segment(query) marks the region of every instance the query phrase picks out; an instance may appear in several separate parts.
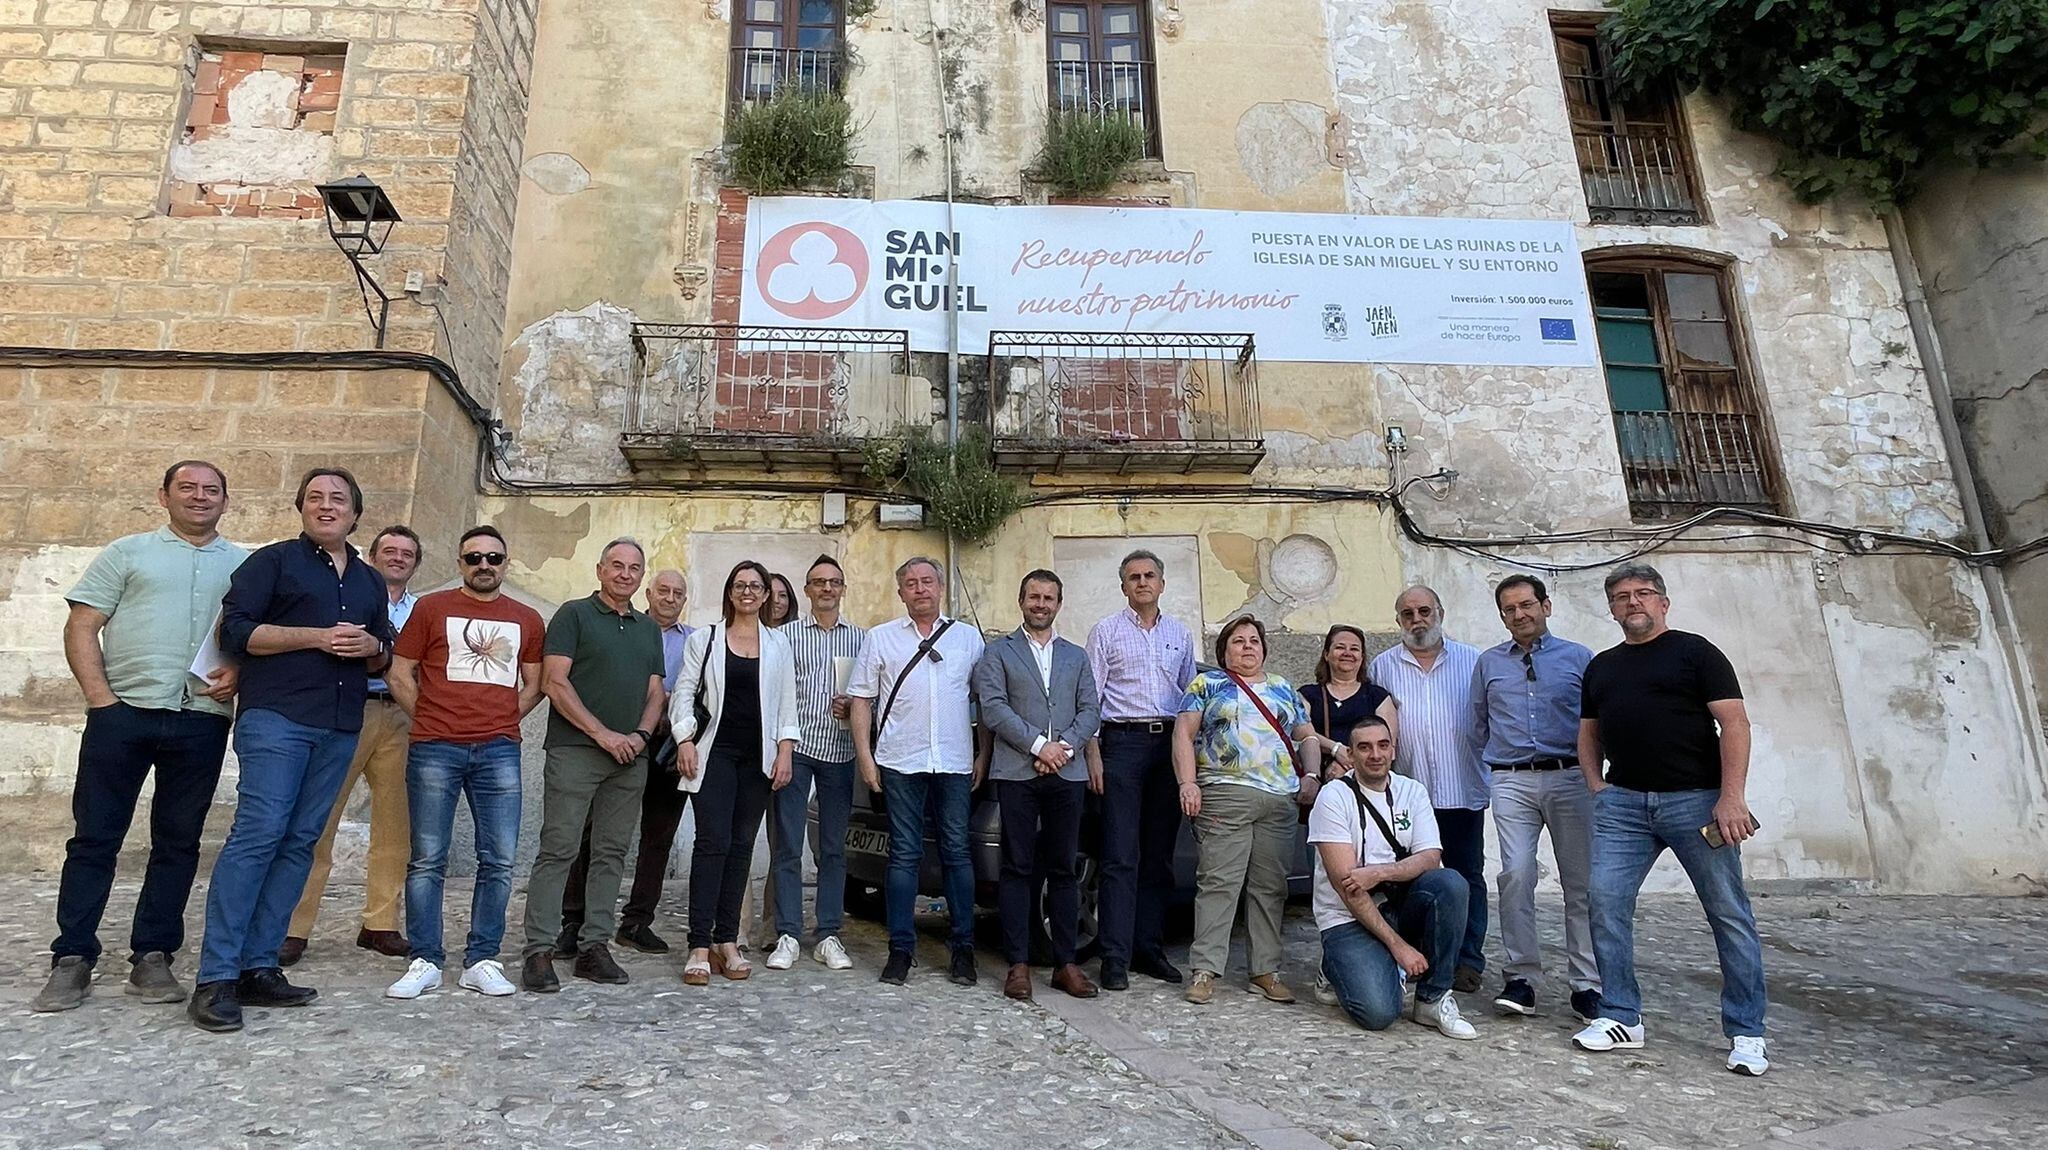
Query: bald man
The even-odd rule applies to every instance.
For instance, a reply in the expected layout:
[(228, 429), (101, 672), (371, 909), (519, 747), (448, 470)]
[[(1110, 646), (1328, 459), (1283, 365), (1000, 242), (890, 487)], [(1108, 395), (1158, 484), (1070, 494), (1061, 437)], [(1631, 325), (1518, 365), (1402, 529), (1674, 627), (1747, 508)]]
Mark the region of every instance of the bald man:
[[(639, 845), (630, 893), (620, 917), (616, 943), (649, 954), (667, 953), (670, 945), (650, 929), (664, 884), (669, 858), (689, 794), (678, 789), (679, 778), (675, 767), (676, 745), (663, 728), (651, 756), (641, 814)], [(671, 568), (657, 571), (647, 585), (647, 611), (660, 629), (665, 669), (664, 692), (673, 692), (684, 644), (692, 629), (680, 621), (688, 599), (684, 573)], [(585, 917), (583, 894), (590, 856), (589, 832), (586, 828), (581, 851), (567, 881), (564, 896), (564, 923), (557, 953), (572, 953), (574, 939)]]

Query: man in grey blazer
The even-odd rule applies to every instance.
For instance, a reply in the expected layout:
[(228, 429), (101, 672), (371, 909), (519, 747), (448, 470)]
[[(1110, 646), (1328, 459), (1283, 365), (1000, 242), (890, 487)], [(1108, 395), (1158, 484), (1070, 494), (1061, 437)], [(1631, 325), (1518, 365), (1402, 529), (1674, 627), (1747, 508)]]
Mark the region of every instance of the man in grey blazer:
[(1093, 997), (1098, 990), (1075, 962), (1078, 910), (1076, 864), (1085, 785), (1100, 794), (1102, 782), (1080, 751), (1097, 730), (1101, 704), (1084, 649), (1052, 633), (1064, 594), (1057, 574), (1040, 568), (1024, 576), (1019, 593), (1022, 627), (989, 644), (973, 675), (986, 742), (981, 753), (988, 759), (1001, 814), (1002, 836), (999, 905), (1010, 968), (1003, 993), (1016, 1000), (1032, 998), (1029, 961), (1030, 921), (1035, 892), (1042, 886), (1055, 970), (1050, 984), (1074, 997)]

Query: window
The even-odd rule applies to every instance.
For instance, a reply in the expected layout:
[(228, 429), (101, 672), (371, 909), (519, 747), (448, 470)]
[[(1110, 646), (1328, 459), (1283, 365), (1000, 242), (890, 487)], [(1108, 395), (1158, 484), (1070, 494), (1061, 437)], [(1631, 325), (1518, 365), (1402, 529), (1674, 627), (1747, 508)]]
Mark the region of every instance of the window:
[(210, 217), (316, 218), (324, 213), (314, 185), (332, 174), (334, 135), (346, 46), (338, 43), (283, 46), (267, 51), (201, 43), (189, 67), (190, 87), (184, 118), (169, 157), (164, 211), (171, 216)]
[(1702, 222), (1687, 137), (1675, 98), (1667, 88), (1648, 95), (1622, 96), (1607, 78), (1607, 64), (1594, 27), (1579, 17), (1558, 16), (1554, 23), (1554, 36), (1574, 144), (1592, 222), (1695, 224)]
[(845, 22), (843, 0), (736, 0), (730, 96), (734, 107), (766, 101), (786, 90), (835, 94), (841, 91), (845, 72), (844, 39)]
[(1727, 278), (1720, 267), (1674, 259), (1589, 258), (1587, 265), (1599, 343), (1632, 512), (1637, 519), (1662, 519), (1722, 505), (1776, 509), (1779, 505), (1777, 467), (1730, 308)]
[(1109, 3), (1098, 0), (1053, 1), (1047, 8), (1049, 100), (1053, 114), (1127, 118), (1145, 127), (1148, 157), (1157, 158), (1160, 153), (1153, 63), (1149, 55), (1150, 33), (1145, 3)]

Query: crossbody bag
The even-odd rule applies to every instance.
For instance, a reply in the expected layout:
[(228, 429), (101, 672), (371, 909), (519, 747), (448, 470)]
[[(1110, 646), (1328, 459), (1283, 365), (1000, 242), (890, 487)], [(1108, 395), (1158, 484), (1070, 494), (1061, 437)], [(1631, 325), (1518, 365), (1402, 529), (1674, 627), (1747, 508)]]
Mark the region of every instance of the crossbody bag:
[[(1413, 853), (1402, 845), (1388, 822), (1366, 798), (1353, 776), (1345, 775), (1344, 782), (1351, 788), (1363, 819), (1369, 818), (1388, 843), (1398, 863), (1406, 860)], [(1408, 892), (1411, 880), (1378, 884), (1373, 892), (1382, 896), (1382, 909), (1398, 914)], [(1391, 810), (1391, 787), (1388, 792), (1389, 805)]]
[(953, 624), (953, 619), (949, 618), (942, 621), (932, 634), (922, 642), (911, 659), (907, 661), (891, 687), (882, 709), (871, 729), (871, 746), (878, 750), (881, 735), (892, 712), (894, 704), (908, 677), (915, 667), (931, 653), (940, 639)]

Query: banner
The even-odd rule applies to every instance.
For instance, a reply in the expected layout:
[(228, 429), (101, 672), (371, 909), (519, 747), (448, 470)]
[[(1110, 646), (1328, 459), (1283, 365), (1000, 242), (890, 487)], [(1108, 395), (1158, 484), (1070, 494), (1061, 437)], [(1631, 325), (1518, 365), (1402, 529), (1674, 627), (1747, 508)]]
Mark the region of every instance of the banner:
[[(907, 329), (913, 350), (942, 351), (948, 347), (948, 309), (958, 316), (960, 352), (985, 355), (990, 331), (1252, 334), (1261, 360), (1468, 365), (1592, 366), (1598, 363), (1584, 273), (1571, 224), (1564, 221), (1454, 219), (1109, 207), (957, 205), (951, 215), (943, 202), (787, 197), (749, 201), (740, 322), (785, 327)], [(959, 263), (958, 292), (947, 289), (948, 261)]]

